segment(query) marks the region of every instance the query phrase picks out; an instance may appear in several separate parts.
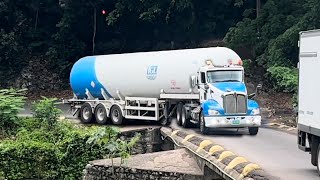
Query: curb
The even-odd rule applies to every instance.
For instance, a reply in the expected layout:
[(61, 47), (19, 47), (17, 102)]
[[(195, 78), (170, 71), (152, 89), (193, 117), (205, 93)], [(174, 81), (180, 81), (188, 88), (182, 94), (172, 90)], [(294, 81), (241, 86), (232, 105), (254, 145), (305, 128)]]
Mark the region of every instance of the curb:
[(162, 135), (166, 138), (170, 138), (177, 146), (186, 148), (201, 159), (205, 160), (205, 164), (211, 169), (225, 179), (242, 180), (257, 180), (255, 179), (264, 180), (272, 180), (276, 179), (268, 174), (258, 165), (254, 163), (250, 162), (245, 158), (237, 155), (231, 151), (227, 150), (222, 146), (217, 144), (212, 141), (199, 137), (193, 134), (188, 134), (182, 131), (178, 130), (173, 130), (169, 128), (162, 127), (160, 130)]
[(283, 124), (277, 123), (267, 123), (269, 124), (264, 124), (263, 127), (270, 128), (270, 129), (274, 129), (286, 132), (293, 133), (297, 133), (298, 129), (297, 131), (297, 127), (288, 126)]

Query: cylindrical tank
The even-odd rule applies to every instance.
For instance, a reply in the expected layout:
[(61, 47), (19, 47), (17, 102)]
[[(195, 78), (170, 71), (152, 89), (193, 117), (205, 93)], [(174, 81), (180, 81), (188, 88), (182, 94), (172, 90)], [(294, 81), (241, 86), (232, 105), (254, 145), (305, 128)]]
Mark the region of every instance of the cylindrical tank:
[(162, 89), (166, 93), (190, 93), (191, 85), (191, 76), (197, 76), (197, 72), (199, 68), (205, 65), (207, 60), (211, 60), (214, 65), (225, 65), (231, 62), (236, 63), (241, 59), (235, 52), (230, 49), (223, 47), (214, 47), (210, 48), (205, 48), (178, 50), (150, 52), (145, 52), (121, 54), (90, 56), (82, 58), (75, 63), (71, 71), (70, 78), (70, 83), (74, 93), (80, 99), (87, 97), (86, 92), (88, 90), (93, 97), (103, 99), (102, 89), (108, 97), (118, 99), (117, 90), (124, 96), (137, 97), (148, 97), (159, 98)]

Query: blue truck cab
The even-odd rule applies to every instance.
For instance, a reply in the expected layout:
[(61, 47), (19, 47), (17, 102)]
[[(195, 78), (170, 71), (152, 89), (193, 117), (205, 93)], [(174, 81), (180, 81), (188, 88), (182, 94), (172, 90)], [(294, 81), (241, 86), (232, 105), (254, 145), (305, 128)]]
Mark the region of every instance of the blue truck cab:
[[(256, 135), (261, 125), (261, 118), (259, 105), (256, 101), (252, 99), (256, 93), (249, 95), (248, 94), (246, 86), (244, 82), (244, 68), (239, 65), (235, 65), (217, 66), (209, 65), (200, 68), (198, 74), (198, 86), (201, 110), (197, 112), (191, 112), (192, 119), (197, 119), (200, 127), (200, 131), (204, 134), (208, 133), (209, 130), (215, 128), (248, 128), (250, 135)], [(262, 86), (259, 84), (256, 91)]]

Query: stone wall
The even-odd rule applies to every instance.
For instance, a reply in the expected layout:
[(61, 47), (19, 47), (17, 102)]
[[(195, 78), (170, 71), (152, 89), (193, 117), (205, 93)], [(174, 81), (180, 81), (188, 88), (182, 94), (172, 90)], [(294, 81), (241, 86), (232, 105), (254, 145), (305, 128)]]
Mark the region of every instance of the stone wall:
[(161, 134), (159, 126), (154, 128), (128, 129), (122, 132), (121, 133), (120, 139), (125, 140), (129, 140), (138, 133), (142, 136), (133, 149), (132, 156), (127, 160), (129, 161), (123, 163), (120, 158), (96, 160), (89, 163), (84, 170), (83, 180), (103, 180), (107, 179), (114, 180), (197, 180), (203, 178), (203, 174), (194, 160), (184, 149), (171, 151), (174, 147), (172, 143), (161, 140)]
[(157, 152), (161, 150), (162, 141), (161, 139), (160, 128), (142, 128), (144, 129), (139, 129), (129, 130), (122, 132), (120, 138), (122, 140), (129, 140), (133, 137), (134, 137), (136, 133), (142, 134), (140, 139), (137, 143), (133, 149), (132, 154), (133, 155), (138, 154), (142, 154), (154, 152)]
[(85, 173), (83, 180), (196, 180), (201, 179), (201, 177), (194, 175), (189, 175), (178, 173), (172, 172), (168, 172), (154, 171), (148, 170), (132, 169), (124, 167), (114, 167), (114, 173), (112, 173), (113, 169), (112, 166), (99, 166), (88, 164), (85, 170), (84, 171), (84, 175)]

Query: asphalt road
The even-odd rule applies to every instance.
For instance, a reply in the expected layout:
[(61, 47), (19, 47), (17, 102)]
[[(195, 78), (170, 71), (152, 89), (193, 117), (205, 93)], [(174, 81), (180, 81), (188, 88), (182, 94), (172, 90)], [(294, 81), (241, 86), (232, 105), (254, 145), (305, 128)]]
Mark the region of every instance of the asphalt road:
[[(198, 129), (183, 129), (191, 133), (195, 133), (225, 147), (226, 149), (230, 150), (240, 156), (244, 157), (250, 161), (259, 164), (265, 171), (274, 176), (284, 180), (319, 180), (320, 178), (315, 167), (311, 165), (310, 154), (299, 150), (297, 146), (297, 137), (294, 135), (279, 131), (267, 128), (260, 128), (257, 136), (250, 136), (245, 128), (237, 132), (236, 130), (221, 130), (212, 132), (208, 135), (202, 136)], [(173, 122), (172, 126), (181, 129), (183, 128), (177, 126), (175, 122)]]
[[(312, 166), (310, 162), (310, 154), (299, 150), (297, 146), (297, 139), (296, 135), (267, 128), (260, 128), (257, 136), (250, 136), (246, 129), (234, 130), (216, 130), (203, 137), (223, 146), (227, 149), (232, 151), (238, 155), (243, 156), (252, 162), (259, 164), (265, 171), (274, 176), (284, 180), (319, 180), (320, 177), (317, 173), (316, 167)], [(174, 128), (179, 129), (202, 136), (197, 127), (195, 128), (185, 129), (177, 125), (174, 120), (171, 125)], [(63, 110), (66, 117), (77, 121), (79, 120), (71, 116), (70, 112), (68, 112), (68, 106), (64, 105), (58, 106)], [(129, 122), (129, 126), (145, 126), (149, 125), (149, 122), (143, 121), (135, 121), (133, 122)], [(22, 116), (30, 115), (30, 109), (26, 105), (26, 110), (21, 112)]]

